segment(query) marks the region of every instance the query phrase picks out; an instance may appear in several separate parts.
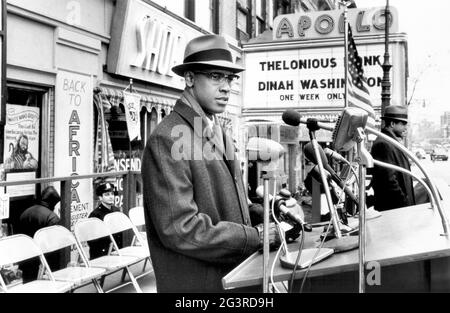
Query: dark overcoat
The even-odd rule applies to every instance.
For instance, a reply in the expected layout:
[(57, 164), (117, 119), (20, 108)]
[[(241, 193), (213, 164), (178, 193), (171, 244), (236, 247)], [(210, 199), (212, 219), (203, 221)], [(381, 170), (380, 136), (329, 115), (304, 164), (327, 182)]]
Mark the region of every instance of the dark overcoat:
[[(375, 203), (374, 208), (379, 211), (393, 209), (407, 206), (414, 205), (415, 201), (412, 178), (409, 176), (400, 172), (374, 165), (373, 172), (372, 185), (374, 192), (374, 199)], [(409, 171), (411, 170), (409, 161), (406, 155), (400, 150), (382, 138), (378, 137), (372, 146), (371, 153), (374, 159), (401, 167)], [(386, 129), (381, 132), (396, 140), (394, 134)]]
[(155, 273), (158, 292), (223, 292), (221, 280), (226, 274), (261, 246), (258, 231), (251, 225), (247, 202), (246, 192), (242, 182), (239, 160), (235, 159), (235, 147), (230, 137), (224, 134), (224, 150), (217, 147), (211, 137), (203, 136), (205, 129), (200, 116), (188, 105), (178, 100), (172, 113), (163, 119), (148, 139), (142, 161), (142, 172), (145, 215), (148, 240)]
[[(39, 201), (34, 205), (27, 209), (21, 214), (18, 232), (33, 237), (38, 230), (46, 227), (60, 224), (60, 218), (52, 210), (47, 202), (43, 201)], [(19, 265), (23, 273), (23, 280), (25, 283), (37, 279), (38, 275), (40, 261), (35, 258), (24, 261)], [(49, 265), (52, 270), (59, 270), (59, 255), (57, 251), (52, 253), (46, 254), (46, 259)]]
[[(111, 242), (110, 238), (106, 237), (102, 237), (94, 240), (88, 241), (89, 251), (89, 256), (91, 260), (108, 254), (109, 249)], [(113, 212), (120, 212), (119, 208), (115, 206), (108, 208), (101, 203), (89, 214), (88, 218), (94, 217), (99, 219), (103, 221), (105, 216)], [(122, 233), (115, 233), (113, 237), (117, 244), (119, 248), (122, 248)]]

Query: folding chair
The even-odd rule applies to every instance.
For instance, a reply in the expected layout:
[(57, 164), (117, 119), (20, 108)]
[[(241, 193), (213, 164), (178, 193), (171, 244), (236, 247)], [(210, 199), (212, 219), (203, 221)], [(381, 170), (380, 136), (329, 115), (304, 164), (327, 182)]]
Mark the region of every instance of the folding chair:
[(72, 266), (61, 269), (52, 273), (56, 281), (63, 281), (72, 283), (72, 290), (79, 288), (92, 282), (98, 293), (103, 293), (103, 290), (97, 280), (103, 277), (106, 270), (103, 268), (99, 268), (89, 267), (87, 261), (81, 251), (82, 249), (78, 244), (73, 234), (66, 228), (62, 226), (56, 225), (40, 229), (35, 233), (34, 238), (35, 242), (39, 245), (44, 254), (68, 247), (74, 247), (80, 256), (85, 266)]
[(56, 281), (51, 271), (43, 253), (30, 236), (19, 234), (6, 237), (0, 238), (0, 267), (30, 259), (35, 257), (39, 257), (41, 263), (48, 272), (49, 280), (38, 279), (33, 281), (8, 288), (1, 275), (0, 276), (0, 283), (1, 287), (5, 292), (12, 293), (63, 293), (71, 290), (73, 284), (66, 282)]
[(120, 212), (113, 212), (105, 216), (104, 221), (110, 232), (113, 234), (126, 231), (131, 229), (133, 232), (136, 239), (139, 244), (138, 246), (131, 245), (120, 249), (112, 253), (125, 256), (134, 256), (140, 261), (144, 260), (143, 273), (136, 278), (142, 277), (154, 271), (152, 269), (146, 272), (144, 271), (148, 260), (151, 265), (150, 252), (147, 243), (143, 240), (141, 235), (134, 224), (131, 221), (124, 213)]
[[(106, 276), (122, 269), (126, 270), (135, 289), (139, 293), (143, 293), (134, 276), (128, 267), (138, 261), (137, 257), (117, 255), (109, 255), (103, 256), (90, 260), (87, 258), (83, 249), (81, 249), (88, 266), (103, 268), (106, 270)], [(86, 218), (88, 219), (80, 220), (74, 227), (74, 234), (79, 246), (82, 247), (82, 243), (104, 237), (109, 237), (115, 250), (118, 251), (119, 249), (112, 235), (104, 223), (99, 218)], [(110, 292), (119, 288), (129, 283), (127, 283), (107, 291)]]
[[(148, 246), (147, 242), (147, 237), (146, 232), (141, 230), (145, 226), (145, 222), (144, 209), (142, 206), (138, 206), (130, 209), (128, 213), (129, 218), (133, 224), (138, 229), (142, 239), (144, 240), (145, 246)], [(136, 236), (134, 236), (132, 243), (132, 245), (135, 245), (137, 240)]]

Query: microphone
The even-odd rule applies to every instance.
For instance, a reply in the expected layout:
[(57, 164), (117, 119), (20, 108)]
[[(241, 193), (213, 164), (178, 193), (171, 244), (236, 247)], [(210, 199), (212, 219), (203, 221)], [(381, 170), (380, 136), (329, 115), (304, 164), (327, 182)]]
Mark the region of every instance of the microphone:
[(315, 119), (311, 119), (311, 118), (306, 120), (302, 119), (300, 113), (294, 110), (286, 110), (282, 115), (282, 120), (287, 124), (293, 126), (298, 126), (300, 123), (309, 125), (313, 124), (316, 129), (323, 129), (331, 131), (333, 131), (334, 127), (329, 125), (328, 123), (324, 123)]
[[(345, 194), (349, 196), (352, 201), (359, 205), (358, 201), (356, 197), (345, 183), (330, 166), (326, 157), (326, 155), (322, 148), (319, 145), (319, 151), (323, 165), (324, 169), (330, 173), (331, 178), (345, 193)], [(317, 165), (317, 160), (315, 156), (314, 149), (311, 143), (305, 144), (304, 150), (305, 156), (312, 162)], [(322, 180), (317, 180), (320, 182)]]
[(367, 121), (368, 117), (368, 113), (360, 108), (352, 107), (347, 107), (342, 113), (339, 117), (332, 135), (333, 142), (335, 150), (340, 151), (348, 151), (352, 149), (355, 143), (353, 139), (358, 128), (365, 128)]
[(312, 230), (312, 226), (304, 222), (300, 215), (291, 211), (291, 210), (284, 205), (285, 201), (284, 200), (280, 200), (276, 206), (276, 208), (280, 210), (281, 212), (282, 213), (294, 222), (300, 224), (306, 232), (311, 232)]
[[(279, 209), (284, 215), (291, 219), (291, 221), (295, 222), (301, 225), (305, 231), (309, 232), (313, 230), (312, 229), (311, 225), (306, 223), (299, 214), (291, 212), (290, 209), (285, 206), (285, 202), (286, 203), (284, 198), (276, 194), (275, 199), (275, 209)], [(256, 194), (261, 197), (263, 197), (263, 190), (260, 185), (256, 190)], [(274, 198), (270, 193), (269, 196), (271, 202)]]
[(332, 159), (339, 163), (343, 163), (350, 164), (348, 160), (343, 157), (342, 155), (335, 151), (329, 148), (325, 148), (324, 151), (328, 159)]
[[(316, 165), (309, 171), (307, 176), (305, 180), (305, 186), (311, 193), (312, 191), (312, 182), (311, 178), (314, 178), (321, 186), (321, 193), (323, 193), (323, 187), (320, 172), (318, 166)], [(326, 170), (324, 170), (325, 172), (326, 179), (328, 182), (330, 186), (332, 200), (334, 204), (338, 203), (339, 199), (338, 194), (336, 191), (336, 183), (333, 182), (331, 178), (331, 174)]]

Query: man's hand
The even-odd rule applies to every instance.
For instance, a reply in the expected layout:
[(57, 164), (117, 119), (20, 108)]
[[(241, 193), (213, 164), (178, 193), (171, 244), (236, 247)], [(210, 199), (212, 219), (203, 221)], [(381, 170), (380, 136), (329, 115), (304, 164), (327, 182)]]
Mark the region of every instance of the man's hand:
[[(280, 247), (281, 243), (281, 238), (279, 232), (278, 226), (274, 223), (273, 222), (269, 223), (269, 245), (270, 251), (274, 251), (278, 249)], [(258, 224), (258, 225), (254, 227), (258, 230), (260, 241), (260, 251), (262, 251), (263, 247), (263, 231), (264, 225), (262, 224)]]

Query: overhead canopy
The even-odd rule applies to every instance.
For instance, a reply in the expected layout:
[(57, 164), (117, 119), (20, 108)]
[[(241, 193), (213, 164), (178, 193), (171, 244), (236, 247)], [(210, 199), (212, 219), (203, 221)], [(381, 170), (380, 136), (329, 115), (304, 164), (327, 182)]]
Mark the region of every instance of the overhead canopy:
[[(154, 109), (158, 111), (164, 110), (167, 113), (172, 110), (175, 104), (176, 100), (174, 99), (169, 99), (164, 97), (152, 95), (148, 95), (140, 93), (141, 97), (140, 108), (141, 110), (144, 106), (150, 113)], [(111, 88), (101, 87), (97, 87), (94, 91), (100, 93), (108, 99), (110, 104), (104, 102), (103, 104), (105, 109), (110, 109), (110, 105), (115, 106), (119, 106), (122, 102), (123, 105), (123, 94), (122, 90)]]

